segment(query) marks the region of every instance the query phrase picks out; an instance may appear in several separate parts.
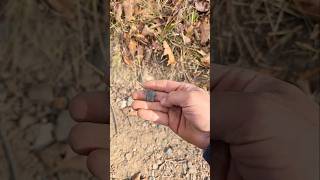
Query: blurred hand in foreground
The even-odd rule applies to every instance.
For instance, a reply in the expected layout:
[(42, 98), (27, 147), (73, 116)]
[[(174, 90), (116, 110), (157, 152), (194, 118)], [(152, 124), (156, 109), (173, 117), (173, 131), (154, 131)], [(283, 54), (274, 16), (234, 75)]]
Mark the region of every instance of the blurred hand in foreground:
[(109, 118), (107, 115), (107, 109), (109, 106), (107, 102), (107, 96), (106, 92), (94, 92), (90, 93), (86, 93), (80, 94), (73, 98), (69, 106), (70, 115), (79, 123), (72, 128), (69, 137), (69, 142), (72, 148), (75, 152), (79, 154), (88, 156), (87, 161), (87, 166), (91, 173), (95, 176), (102, 180), (109, 180)]
[(255, 72), (238, 68), (217, 65), (213, 65), (213, 70), (214, 82), (210, 83), (211, 87), (212, 103), (211, 122), (213, 127), (211, 141), (213, 154), (211, 165), (214, 172), (212, 177), (216, 180), (319, 180), (319, 106), (314, 102), (299, 89), (293, 85), (274, 78)]

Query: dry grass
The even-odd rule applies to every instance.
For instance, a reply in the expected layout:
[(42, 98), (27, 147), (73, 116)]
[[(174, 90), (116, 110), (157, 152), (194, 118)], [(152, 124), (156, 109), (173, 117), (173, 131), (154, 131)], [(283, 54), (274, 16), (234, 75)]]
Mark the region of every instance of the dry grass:
[[(114, 56), (112, 62), (115, 68), (125, 65), (137, 72), (137, 81), (142, 72), (146, 69), (158, 79), (171, 79), (181, 81), (186, 81), (197, 84), (205, 88), (209, 86), (209, 69), (208, 65), (203, 63), (203, 57), (209, 54), (209, 43), (203, 46), (200, 42), (200, 34), (199, 25), (204, 18), (208, 17), (209, 13), (199, 13), (190, 2), (185, 0), (171, 1), (157, 0), (159, 1), (151, 1), (139, 0), (135, 1), (134, 12), (131, 19), (127, 17), (127, 9), (123, 8), (123, 12), (118, 10), (125, 3), (118, 1), (112, 1), (111, 6), (111, 38), (115, 41), (119, 41), (120, 47), (120, 52), (113, 52)], [(142, 58), (139, 58), (139, 52), (134, 56), (130, 56), (131, 63), (124, 62), (124, 52), (126, 48), (130, 49), (129, 45), (132, 40), (138, 42), (138, 49), (143, 52)], [(163, 55), (164, 50), (162, 45), (164, 41), (168, 42), (176, 60), (176, 64), (167, 66), (168, 61), (168, 57)], [(191, 42), (186, 44), (183, 39), (183, 35), (187, 36), (187, 32), (188, 28), (194, 28), (190, 34)], [(152, 35), (145, 33), (145, 26)]]
[(306, 93), (314, 96), (320, 103), (320, 88), (318, 84), (320, 71), (319, 66), (320, 47), (319, 39), (320, 35), (319, 26), (319, 21), (298, 11), (298, 7), (290, 0), (251, 1), (241, 1), (235, 0), (233, 1), (219, 1), (215, 14), (215, 18), (217, 23), (217, 27), (223, 27), (223, 29), (218, 29), (216, 45), (217, 44), (219, 54), (215, 60), (215, 62), (224, 64), (242, 66), (272, 74), (283, 80), (296, 84), (303, 89)]
[[(94, 46), (102, 38), (97, 30), (98, 21), (102, 18), (96, 8), (98, 1), (85, 1), (83, 0), (73, 1), (72, 8), (57, 9), (46, 1), (31, 1), (12, 0), (5, 2), (2, 13), (4, 18), (1, 23), (6, 24), (5, 29), (8, 33), (4, 43), (1, 43), (0, 60), (2, 65), (1, 68), (2, 72), (6, 71), (11, 72), (20, 71), (22, 77), (30, 72), (38, 70), (40, 63), (42, 68), (47, 68), (49, 74), (53, 75), (57, 73), (49, 70), (56, 69), (51, 65), (62, 63), (66, 61), (71, 61), (74, 68), (74, 75), (78, 76), (79, 63), (84, 63)], [(73, 14), (72, 19), (64, 14)]]

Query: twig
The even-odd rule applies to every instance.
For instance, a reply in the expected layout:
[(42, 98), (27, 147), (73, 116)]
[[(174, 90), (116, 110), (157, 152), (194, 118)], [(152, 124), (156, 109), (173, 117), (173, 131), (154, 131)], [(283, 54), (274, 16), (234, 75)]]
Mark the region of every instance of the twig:
[(115, 129), (115, 133), (118, 134), (117, 123), (117, 121), (114, 111), (112, 104), (111, 104), (110, 108), (111, 106), (111, 108), (113, 120)]
[(10, 176), (10, 180), (15, 180), (17, 179), (16, 166), (13, 160), (13, 157), (11, 153), (11, 149), (4, 136), (1, 129), (0, 130), (0, 140), (2, 143), (2, 144), (4, 151), (8, 164)]

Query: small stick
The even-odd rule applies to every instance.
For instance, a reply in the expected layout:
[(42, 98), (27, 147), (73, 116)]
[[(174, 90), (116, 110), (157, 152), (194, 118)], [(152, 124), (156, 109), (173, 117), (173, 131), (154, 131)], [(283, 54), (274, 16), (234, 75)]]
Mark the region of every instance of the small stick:
[(115, 133), (118, 134), (117, 124), (117, 120), (113, 109), (113, 107), (111, 104), (111, 108), (113, 119), (115, 129)]
[(12, 153), (11, 155), (11, 150), (9, 146), (9, 145), (5, 139), (3, 134), (0, 128), (0, 141), (1, 141), (3, 146), (4, 152), (5, 153), (8, 164), (10, 175), (10, 180), (15, 180), (17, 179), (15, 163), (14, 164)]

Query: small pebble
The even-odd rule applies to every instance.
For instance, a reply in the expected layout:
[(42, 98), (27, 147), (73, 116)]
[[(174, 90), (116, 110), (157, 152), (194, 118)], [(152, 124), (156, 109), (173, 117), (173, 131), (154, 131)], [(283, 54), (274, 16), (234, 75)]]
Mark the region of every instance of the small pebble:
[(34, 143), (33, 144), (32, 149), (36, 150), (40, 150), (44, 148), (53, 142), (54, 139), (53, 138), (52, 132), (54, 127), (53, 128), (53, 124), (49, 123), (45, 123), (47, 124), (41, 124), (39, 128), (39, 132)]
[(123, 108), (127, 107), (127, 101), (126, 100), (122, 100), (121, 102), (120, 100), (119, 107), (120, 105), (120, 109), (125, 109)]
[(74, 120), (71, 117), (68, 111), (65, 110), (60, 113), (57, 119), (57, 125), (56, 125), (54, 133), (55, 133), (56, 140), (60, 142), (65, 141), (67, 140), (69, 133), (71, 129), (75, 124)]
[(130, 107), (132, 105), (133, 101), (134, 101), (132, 97), (129, 97), (127, 101), (127, 106)]
[(132, 156), (132, 154), (130, 153), (126, 153), (125, 156), (126, 160), (130, 160)]
[(166, 151), (164, 151), (167, 156), (171, 156), (173, 152), (172, 148), (170, 147), (169, 147), (164, 150)]
[(158, 164), (153, 164), (152, 167), (153, 171), (154, 170), (158, 169)]

